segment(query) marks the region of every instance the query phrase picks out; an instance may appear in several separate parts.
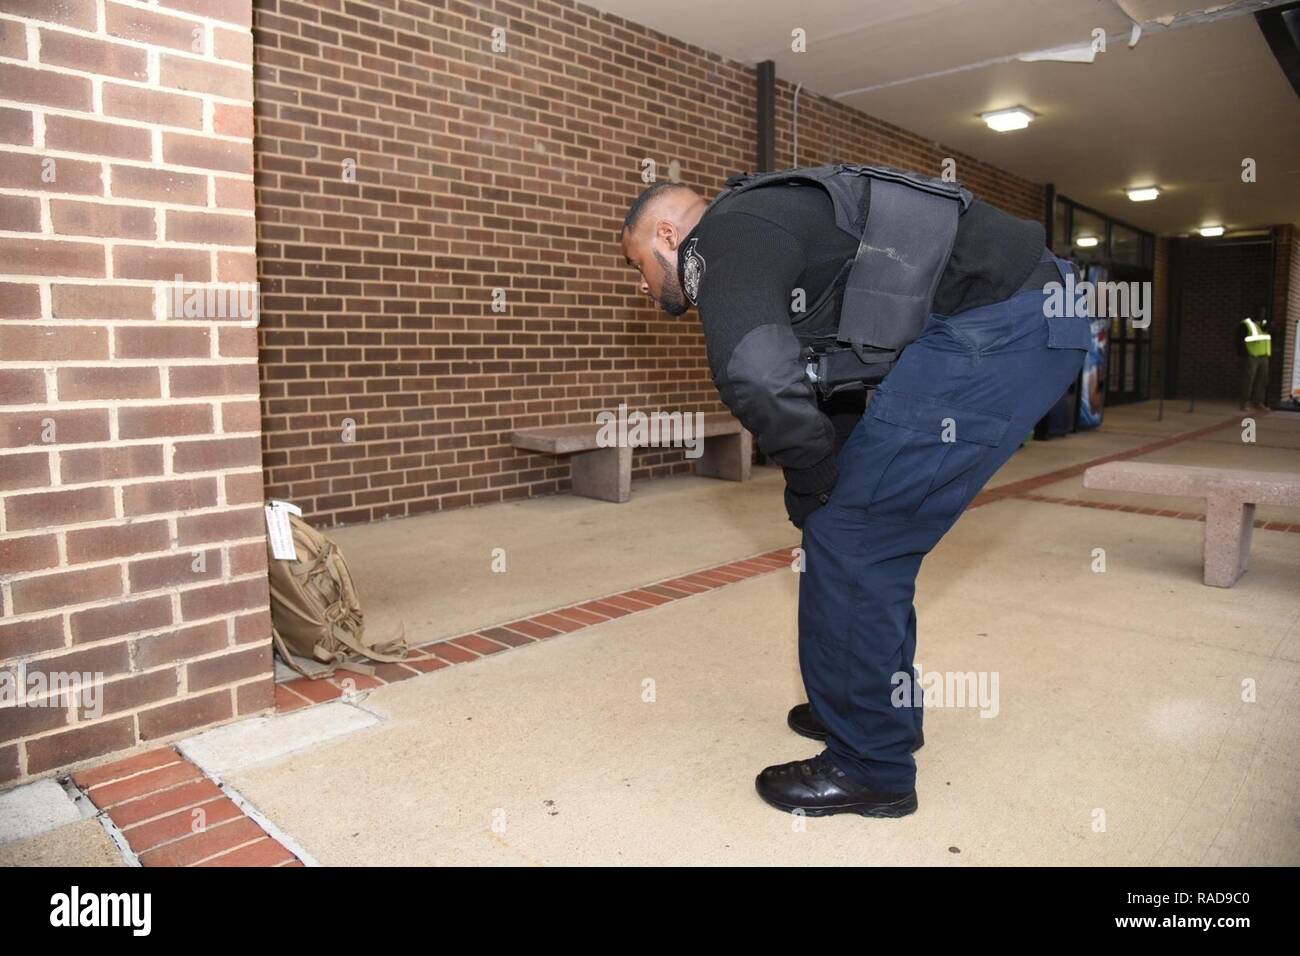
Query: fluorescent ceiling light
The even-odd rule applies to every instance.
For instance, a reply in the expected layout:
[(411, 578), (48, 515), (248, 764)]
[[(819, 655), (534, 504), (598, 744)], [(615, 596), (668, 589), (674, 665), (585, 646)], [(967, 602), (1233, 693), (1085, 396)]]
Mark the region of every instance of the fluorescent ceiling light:
[(1098, 246), (1099, 238), (1095, 236), (1079, 236), (1076, 240), (1075, 245), (1086, 248)]
[(1024, 62), (1051, 61), (1093, 63), (1095, 58), (1097, 50), (1092, 41), (1082, 43), (1023, 53), (1017, 55), (1017, 59)]
[(1036, 116), (1032, 111), (1020, 106), (978, 114), (993, 131), (1004, 132), (1026, 128)]
[(1130, 200), (1136, 202), (1150, 201), (1156, 199), (1159, 195), (1159, 191), (1157, 187), (1153, 187), (1131, 188), (1126, 191), (1127, 195)]
[(1223, 235), (1225, 231), (1224, 226), (1205, 226), (1200, 229), (1201, 236), (1206, 237), (1218, 237)]

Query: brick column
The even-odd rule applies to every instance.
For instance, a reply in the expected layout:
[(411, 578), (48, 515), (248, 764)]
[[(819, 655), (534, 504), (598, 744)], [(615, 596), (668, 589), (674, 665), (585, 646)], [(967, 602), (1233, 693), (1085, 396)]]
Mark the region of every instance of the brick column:
[(1167, 374), (1166, 368), (1168, 340), (1169, 272), (1169, 238), (1159, 236), (1154, 239), (1152, 290), (1153, 297), (1151, 326), (1149, 334), (1151, 342), (1150, 351), (1151, 374), (1150, 379), (1150, 399), (1155, 400), (1165, 395)]
[(1291, 397), (1292, 380), (1295, 357), (1297, 331), (1300, 326), (1300, 257), (1296, 251), (1296, 230), (1290, 223), (1275, 227), (1277, 246), (1275, 250), (1274, 271), (1273, 307), (1270, 332), (1272, 337), (1272, 354), (1268, 401), (1288, 401)]
[[(0, 700), (0, 787), (268, 708), (273, 696), (263, 530), (256, 321), (234, 307), (249, 302), (255, 279), (250, 0), (0, 0), (0, 294), (0, 670), (14, 674)], [(90, 675), (92, 692), (73, 701), (39, 700), (41, 675)]]

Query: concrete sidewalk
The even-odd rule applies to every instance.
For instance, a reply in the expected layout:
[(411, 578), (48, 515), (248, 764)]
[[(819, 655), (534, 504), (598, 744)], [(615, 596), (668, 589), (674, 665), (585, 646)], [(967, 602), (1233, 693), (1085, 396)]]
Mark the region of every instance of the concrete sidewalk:
[[(796, 574), (776, 570), (517, 649), (375, 689), (306, 712), (231, 725), (180, 743), (182, 753), (241, 797), (305, 862), (331, 865), (522, 864), (1300, 864), (1300, 533), (1257, 529), (1249, 573), (1230, 591), (1200, 584), (1200, 522), (1010, 497), (971, 510), (927, 560), (918, 586), (919, 667), (929, 671), (997, 675), (997, 694), (981, 707), (926, 706), (926, 747), (918, 754), (920, 810), (903, 820), (796, 819), (767, 807), (753, 792), (753, 776), (766, 764), (808, 756), (820, 749), (784, 727), (787, 707), (803, 699), (795, 647)], [(355, 569), (369, 620), (381, 629), (402, 620), (416, 641), (444, 637), (798, 542), (780, 510), (780, 473), (768, 469), (747, 486), (682, 477), (638, 485), (625, 506), (561, 496), (333, 532)], [(1167, 410), (1163, 423), (1149, 404), (1108, 410), (1107, 429), (1023, 448), (990, 486), (1004, 485), (1233, 419), (1231, 406), (1201, 406), (1195, 416)], [(1256, 444), (1228, 428), (1151, 452), (1142, 459), (1300, 471), (1300, 415), (1261, 416)], [(0, 847), (0, 863), (109, 862), (113, 856), (82, 820)], [(1039, 496), (1088, 499), (1072, 477), (1036, 490)], [(493, 547), (506, 548), (508, 573), (489, 569)], [(1092, 571), (1095, 548), (1106, 550), (1106, 573)], [(1297, 510), (1280, 509), (1270, 520), (1300, 523)]]

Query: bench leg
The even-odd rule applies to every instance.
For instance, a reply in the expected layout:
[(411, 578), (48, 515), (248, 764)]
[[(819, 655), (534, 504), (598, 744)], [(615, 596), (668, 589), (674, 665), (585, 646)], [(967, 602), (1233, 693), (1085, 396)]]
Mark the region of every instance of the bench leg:
[(1231, 588), (1246, 570), (1249, 555), (1256, 505), (1226, 498), (1210, 496), (1207, 501), (1204, 547), (1204, 583), (1210, 586)]
[(743, 428), (739, 433), (704, 438), (702, 453), (695, 466), (696, 475), (742, 482), (750, 480), (752, 467), (752, 434)]
[(632, 447), (608, 447), (574, 454), (570, 457), (571, 471), (571, 488), (573, 494), (622, 504), (630, 499), (630, 490), (632, 455)]

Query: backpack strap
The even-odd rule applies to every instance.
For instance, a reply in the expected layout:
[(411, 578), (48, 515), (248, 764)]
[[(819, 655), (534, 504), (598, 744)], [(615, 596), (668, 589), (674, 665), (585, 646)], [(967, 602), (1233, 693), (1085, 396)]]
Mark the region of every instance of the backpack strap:
[(408, 656), (403, 630), (399, 636), (382, 644), (368, 645), (358, 637), (365, 632), (362, 625), (352, 619), (345, 617), (332, 623), (332, 633), (337, 640), (356, 653), (376, 661), (396, 663), (406, 660)]
[(302, 676), (312, 680), (324, 679), (332, 676), (339, 665), (336, 663), (328, 664), (312, 661), (310, 669), (303, 663), (306, 659), (294, 654), (288, 647), (282, 636), (272, 623), (272, 636), (273, 646), (284, 663)]
[(371, 659), (386, 662), (400, 662), (407, 658), (404, 629), (395, 637), (387, 641), (370, 644), (365, 642), (364, 625), (352, 578), (335, 545), (331, 541), (322, 557), (325, 564), (325, 569), (339, 585), (339, 599), (326, 609), (326, 618), (330, 623), (333, 636), (340, 642), (355, 652)]

